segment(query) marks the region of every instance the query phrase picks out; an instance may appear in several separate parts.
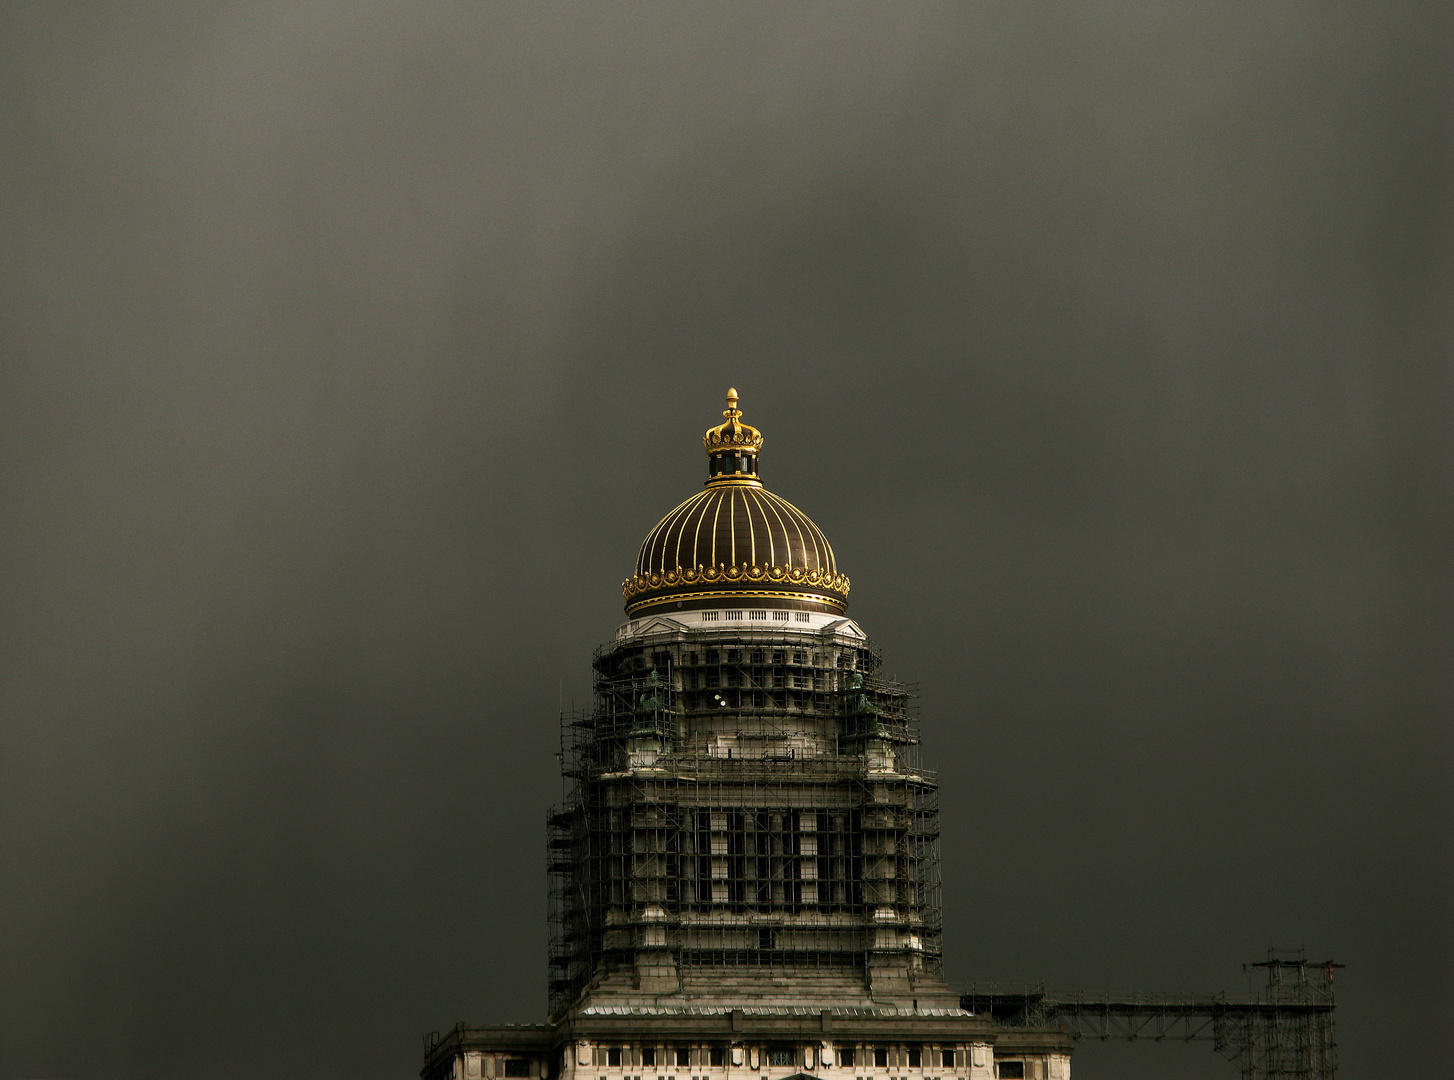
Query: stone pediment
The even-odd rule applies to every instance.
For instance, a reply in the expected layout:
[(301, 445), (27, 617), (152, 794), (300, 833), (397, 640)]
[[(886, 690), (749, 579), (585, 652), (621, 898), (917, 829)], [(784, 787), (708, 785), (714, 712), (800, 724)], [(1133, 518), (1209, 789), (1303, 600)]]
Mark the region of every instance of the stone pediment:
[(667, 616), (655, 615), (640, 620), (635, 628), (629, 633), (632, 637), (654, 633), (669, 632), (683, 632), (692, 629), (687, 624)]

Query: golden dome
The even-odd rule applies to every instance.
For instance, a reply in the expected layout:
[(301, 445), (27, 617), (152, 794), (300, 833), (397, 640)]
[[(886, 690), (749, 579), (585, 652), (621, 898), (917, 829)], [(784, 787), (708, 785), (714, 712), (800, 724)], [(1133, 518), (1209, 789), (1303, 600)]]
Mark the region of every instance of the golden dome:
[(756, 454), (764, 441), (757, 429), (740, 423), (735, 390), (728, 390), (727, 423), (708, 431), (704, 439), (710, 462), (706, 488), (674, 508), (647, 534), (638, 556), (635, 575), (622, 584), (628, 614), (634, 616), (650, 609), (731, 607), (776, 608), (841, 612), (846, 608), (849, 579), (838, 572), (831, 545), (820, 529), (795, 506), (764, 488), (756, 472)]

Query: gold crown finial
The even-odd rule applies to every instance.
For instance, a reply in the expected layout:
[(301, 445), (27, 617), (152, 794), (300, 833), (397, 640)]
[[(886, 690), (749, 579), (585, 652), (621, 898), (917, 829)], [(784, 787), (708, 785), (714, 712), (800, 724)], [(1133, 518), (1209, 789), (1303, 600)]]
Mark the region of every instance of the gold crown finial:
[(742, 411), (738, 408), (739, 396), (735, 388), (729, 388), (726, 395), (727, 409), (723, 412), (726, 422), (707, 431), (703, 438), (704, 446), (709, 455), (726, 451), (757, 455), (763, 444), (763, 436), (755, 427), (741, 423)]

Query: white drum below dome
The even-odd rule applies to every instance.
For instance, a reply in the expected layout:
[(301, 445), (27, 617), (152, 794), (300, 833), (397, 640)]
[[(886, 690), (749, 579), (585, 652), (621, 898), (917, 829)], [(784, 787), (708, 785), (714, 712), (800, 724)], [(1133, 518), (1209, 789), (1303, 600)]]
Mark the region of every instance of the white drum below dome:
[(757, 609), (745, 608), (687, 610), (645, 615), (622, 624), (616, 632), (616, 641), (667, 632), (726, 631), (768, 632), (773, 634), (796, 633), (815, 636), (830, 632), (860, 639), (867, 637), (854, 620), (838, 614), (780, 609)]

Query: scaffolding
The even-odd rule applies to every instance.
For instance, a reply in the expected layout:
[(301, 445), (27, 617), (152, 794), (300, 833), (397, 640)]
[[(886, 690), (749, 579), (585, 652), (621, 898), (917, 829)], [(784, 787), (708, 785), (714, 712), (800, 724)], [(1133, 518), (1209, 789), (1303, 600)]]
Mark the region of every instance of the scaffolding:
[(1267, 984), (1260, 993), (1240, 1000), (1222, 993), (1194, 995), (1122, 994), (1118, 995), (1048, 994), (1040, 987), (1018, 992), (1002, 992), (992, 987), (973, 989), (962, 997), (961, 1006), (1010, 1027), (1060, 1026), (1075, 1039), (1177, 1041), (1211, 1041), (1215, 1050), (1237, 1064), (1244, 1080), (1336, 1080), (1333, 973), (1344, 965), (1331, 962), (1309, 963), (1304, 950), (1269, 949), (1268, 959), (1244, 966), (1266, 971)]
[(550, 1005), (553, 1012), (574, 1000), (591, 980), (650, 962), (678, 975), (707, 969), (836, 969), (862, 976), (875, 958), (894, 957), (926, 977), (937, 977), (941, 966), (937, 783), (919, 764), (915, 688), (880, 677), (878, 650), (861, 638), (783, 630), (684, 631), (618, 640), (595, 650), (593, 706), (561, 715), (563, 802), (548, 815), (550, 892)]

